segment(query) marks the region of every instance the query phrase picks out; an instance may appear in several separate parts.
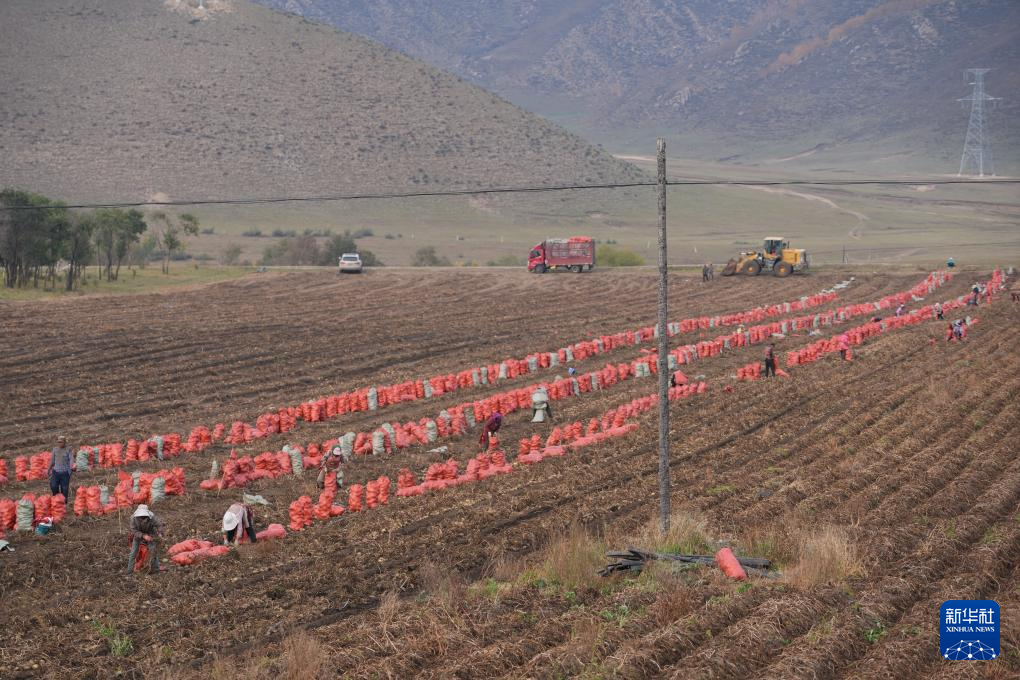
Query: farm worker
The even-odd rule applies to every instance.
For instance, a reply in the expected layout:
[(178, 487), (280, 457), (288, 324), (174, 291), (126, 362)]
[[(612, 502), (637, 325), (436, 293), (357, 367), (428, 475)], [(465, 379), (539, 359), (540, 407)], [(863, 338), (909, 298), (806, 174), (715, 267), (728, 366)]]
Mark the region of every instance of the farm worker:
[(708, 276), (709, 280), (714, 280), (714, 264), (710, 262), (707, 266), (708, 266)]
[(967, 331), (967, 327), (966, 323), (962, 320), (957, 320), (955, 325), (954, 332), (958, 340), (962, 341), (966, 339)]
[(951, 258), (948, 258), (946, 263), (947, 267), (951, 268), (955, 267), (955, 262), (954, 258), (950, 257)]
[(494, 411), (484, 423), (481, 435), (478, 443), (482, 447), (482, 451), (488, 449), (496, 438), (496, 434), (502, 425), (502, 414), (498, 411)]
[(223, 545), (232, 543), (237, 546), (240, 541), (242, 531), (246, 533), (251, 543), (257, 543), (256, 534), (253, 523), (253, 512), (250, 506), (239, 503), (231, 505), (223, 516), (222, 527), (224, 538)]
[(709, 267), (708, 263), (705, 263), (702, 268), (703, 282), (707, 282), (709, 279)]
[(838, 337), (838, 346), (841, 357), (844, 361), (847, 359), (847, 353), (850, 348), (850, 340), (848, 334), (844, 333)]
[(937, 320), (944, 320), (944, 314), (942, 306), (940, 302), (936, 302), (933, 307)]
[(955, 327), (953, 323), (949, 323), (947, 327), (945, 340), (948, 342), (953, 340), (955, 336)]
[(67, 446), (67, 440), (65, 436), (60, 436), (57, 441), (57, 447), (51, 450), (51, 459), (48, 471), (51, 492), (54, 496), (59, 492), (68, 500), (71, 475), (76, 469), (72, 448)]
[(342, 463), (348, 462), (343, 460), (342, 455), (342, 450), (340, 446), (334, 446), (332, 450), (323, 457), (320, 467), (317, 479), (317, 487), (322, 490), (325, 485), (325, 479), (328, 472), (336, 472), (338, 485), (342, 486), (342, 478), (343, 474), (340, 468)]
[(902, 302), (897, 308), (895, 312), (895, 316), (898, 317), (904, 316), (903, 315), (905, 311), (905, 306)]
[(158, 547), (162, 537), (162, 525), (146, 504), (141, 504), (136, 509), (131, 519), (130, 533), (132, 540), (127, 573), (132, 574), (140, 545), (145, 544), (148, 548), (150, 559), (149, 574), (159, 573)]
[(774, 376), (776, 375), (776, 361), (774, 349), (774, 344), (770, 343), (766, 347), (764, 355), (765, 373), (765, 377)]
[(576, 373), (576, 368), (574, 367), (569, 367), (568, 370), (568, 376), (573, 377)]
[(544, 386), (541, 386), (533, 392), (531, 396), (533, 418), (531, 422), (543, 422), (553, 417), (548, 392)]

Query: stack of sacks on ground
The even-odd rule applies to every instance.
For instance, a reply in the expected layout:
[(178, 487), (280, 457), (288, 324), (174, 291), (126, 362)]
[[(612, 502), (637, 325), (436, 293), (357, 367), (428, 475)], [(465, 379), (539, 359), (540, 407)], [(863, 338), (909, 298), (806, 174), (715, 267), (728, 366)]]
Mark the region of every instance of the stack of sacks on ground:
[(207, 540), (189, 539), (171, 546), (168, 550), (171, 560), (176, 564), (183, 566), (189, 566), (209, 558), (221, 556), (230, 552), (230, 547), (222, 545), (215, 545)]
[(218, 490), (230, 488), (240, 488), (246, 486), (249, 482), (261, 479), (272, 479), (292, 473), (292, 467), (291, 456), (283, 450), (275, 453), (265, 452), (254, 457), (248, 456), (238, 456), (236, 450), (231, 450), (229, 458), (224, 461), (221, 476), (217, 479), (207, 479), (200, 482), (199, 487), (205, 490)]
[(256, 533), (256, 539), (261, 542), (267, 540), (280, 539), (286, 537), (286, 529), (282, 524), (272, 523), (265, 529)]
[(17, 501), (10, 499), (0, 499), (0, 531), (17, 529), (24, 531), (28, 531), (45, 519), (49, 519), (54, 523), (59, 523), (63, 521), (66, 515), (66, 508), (65, 497), (61, 494), (52, 495), (47, 494), (41, 495), (26, 493)]
[(291, 531), (300, 531), (313, 523), (313, 504), (311, 498), (305, 495), (292, 502), (289, 507), (289, 512), (290, 522), (289, 527)]
[[(517, 458), (521, 463), (530, 464), (540, 462), (546, 457), (563, 455), (565, 448), (577, 449), (615, 437), (624, 436), (638, 428), (638, 423), (628, 422), (653, 407), (659, 400), (656, 394), (634, 399), (630, 402), (605, 412), (601, 418), (593, 418), (585, 425), (579, 422), (553, 428), (543, 447), (540, 439), (535, 435), (529, 439), (521, 440), (521, 455)], [(684, 399), (697, 394), (703, 394), (707, 389), (707, 384), (702, 382), (692, 384), (680, 385), (669, 389), (668, 396), (670, 401)]]
[(493, 476), (505, 474), (512, 472), (512, 466), (507, 463), (505, 455), (501, 450), (493, 449), (484, 453), (480, 453), (468, 461), (464, 474), (458, 474), (458, 462), (452, 458), (443, 463), (435, 463), (430, 465), (426, 472), (424, 481), (420, 484), (416, 484), (414, 475), (406, 468), (401, 469), (398, 475), (396, 496), (403, 497), (420, 495), (428, 491), (443, 489), (452, 486), (483, 480)]
[[(49, 451), (36, 453), (30, 456), (19, 456), (14, 459), (15, 473), (15, 477), (16, 481), (42, 480), (47, 478), (47, 473), (52, 455)], [(6, 472), (6, 463), (3, 470)]]
[(337, 472), (331, 471), (326, 474), (324, 482), (324, 488), (320, 493), (318, 501), (315, 505), (314, 511), (315, 517), (321, 521), (340, 515), (345, 511), (344, 507), (338, 504), (333, 503), (335, 497), (338, 491)]

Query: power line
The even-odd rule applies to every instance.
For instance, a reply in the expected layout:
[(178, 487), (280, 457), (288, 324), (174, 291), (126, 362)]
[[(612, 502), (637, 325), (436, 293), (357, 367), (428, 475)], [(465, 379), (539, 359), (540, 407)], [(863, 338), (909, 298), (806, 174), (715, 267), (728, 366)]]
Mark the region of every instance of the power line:
[[(20, 205), (4, 206), (0, 205), (0, 209), (13, 210), (44, 210), (56, 207), (75, 209), (194, 206), (211, 205), (251, 205), (312, 202), (335, 202), (357, 200), (391, 200), (411, 198), (446, 197), (458, 197), (478, 195), (554, 192), (576, 190), (597, 190), (654, 187), (658, 182), (643, 182), (507, 187), (497, 187), (455, 190), (347, 194), (313, 196), (301, 196), (195, 199), (168, 201), (135, 201), (71, 204), (55, 206)], [(878, 179), (824, 179), (820, 180), (798, 179), (768, 180), (668, 180), (667, 185), (674, 186), (857, 186), (863, 185), (894, 186), (950, 185), (971, 184), (987, 185), (998, 184), (1019, 184), (1020, 180), (1011, 178), (973, 179), (964, 178), (952, 179), (931, 179), (900, 180)]]

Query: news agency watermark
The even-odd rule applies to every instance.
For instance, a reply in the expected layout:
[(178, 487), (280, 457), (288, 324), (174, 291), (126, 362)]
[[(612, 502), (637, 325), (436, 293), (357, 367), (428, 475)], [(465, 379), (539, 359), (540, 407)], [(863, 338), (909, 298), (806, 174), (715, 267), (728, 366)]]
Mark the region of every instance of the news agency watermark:
[(944, 659), (956, 661), (994, 660), (1000, 655), (1000, 609), (998, 604), (991, 600), (948, 600), (942, 604), (940, 612), (940, 652)]

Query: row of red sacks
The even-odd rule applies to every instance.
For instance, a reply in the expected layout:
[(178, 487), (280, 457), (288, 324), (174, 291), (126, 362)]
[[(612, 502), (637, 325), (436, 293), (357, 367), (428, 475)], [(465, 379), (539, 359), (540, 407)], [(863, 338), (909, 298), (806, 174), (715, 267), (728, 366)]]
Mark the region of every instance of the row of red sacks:
[[(412, 380), (390, 385), (367, 387), (302, 403), (295, 408), (283, 409), (277, 414), (268, 413), (258, 417), (255, 426), (240, 422), (233, 423), (226, 443), (248, 443), (271, 434), (288, 432), (296, 423), (295, 412), (305, 421), (318, 422), (348, 413), (370, 410), (373, 393), (377, 409), (388, 405), (423, 399), (430, 393), (435, 396), (474, 386), (484, 372), (489, 383), (495, 382), (503, 371), (508, 380), (532, 372), (532, 365), (543, 369), (551, 367), (553, 354), (561, 364), (572, 358), (579, 361), (600, 353), (655, 339), (655, 326), (649, 327), (608, 335), (602, 335), (587, 341), (581, 341), (553, 352), (541, 352), (530, 354), (522, 359), (510, 359), (424, 380)], [(687, 319), (672, 325), (681, 332), (710, 327), (745, 323), (829, 303), (837, 297), (835, 292), (803, 297), (796, 301), (754, 308), (745, 312), (713, 317)], [(277, 422), (283, 416), (289, 412), (289, 422)]]
[[(541, 437), (537, 435), (521, 440), (520, 461), (526, 464), (534, 464), (547, 457), (565, 455), (564, 442), (575, 448), (632, 432), (639, 426), (635, 423), (626, 421), (653, 407), (657, 400), (655, 394), (633, 400), (604, 413), (601, 419), (594, 418), (589, 421), (584, 436), (582, 423), (576, 422), (561, 428), (555, 427), (541, 449)], [(481, 454), (469, 460), (467, 472), (462, 476), (457, 473), (458, 463), (455, 459), (429, 465), (423, 484), (416, 484), (413, 473), (405, 467), (398, 473), (397, 496), (410, 496), (486, 478), (495, 474), (505, 474), (512, 471), (501, 451), (496, 450)], [(332, 502), (337, 490), (335, 472), (327, 475), (325, 487), (313, 514), (321, 521), (340, 514), (345, 510)], [(171, 548), (174, 561), (183, 564), (192, 564), (200, 559), (226, 553), (229, 549), (213, 550), (212, 544), (197, 544), (185, 542), (178, 552)], [(313, 508), (310, 496), (303, 496), (290, 504), (291, 530), (298, 531), (312, 524)], [(367, 483), (370, 499), (382, 496), (381, 502), (369, 500), (369, 508), (385, 503), (391, 480), (383, 477)], [(670, 389), (669, 400), (685, 398), (706, 391), (704, 382), (696, 384), (683, 384)], [(362, 510), (362, 496), (366, 487), (356, 483), (349, 491), (348, 505), (351, 510)], [(907, 317), (900, 317), (891, 328), (898, 328), (919, 321), (907, 321), (911, 317), (921, 318), (923, 314), (915, 313)], [(760, 364), (752, 364), (757, 368), (744, 367), (749, 373), (760, 374)]]
[[(590, 419), (586, 429), (587, 433), (582, 436), (583, 425), (578, 421), (562, 428), (554, 428), (542, 448), (540, 435), (521, 440), (519, 460), (527, 465), (539, 462), (547, 457), (565, 455), (564, 443), (568, 442), (572, 449), (630, 433), (639, 427), (636, 423), (626, 421), (651, 408), (658, 401), (655, 394), (634, 400), (614, 410), (607, 411), (601, 419)], [(428, 490), (439, 489), (485, 478), (487, 474), (478, 475), (478, 463), (497, 456), (501, 464), (499, 472), (504, 474), (513, 470), (506, 463), (501, 451), (494, 454), (481, 454), (468, 462), (469, 474), (457, 475), (457, 460), (432, 464), (426, 472), (423, 484), (416, 484), (413, 474), (405, 467), (398, 476), (398, 496), (418, 495)], [(880, 302), (847, 310), (847, 317), (905, 302), (902, 294), (886, 297)], [(889, 328), (899, 328), (931, 316), (931, 306), (906, 316), (895, 317), (885, 325)], [(682, 384), (670, 389), (669, 398), (673, 400), (705, 392), (707, 386), (704, 382), (693, 385)], [(760, 376), (761, 363), (754, 363), (740, 369), (737, 376), (746, 375), (754, 379)], [(934, 282), (929, 278), (911, 290), (911, 295), (919, 296), (919, 286), (924, 286), (924, 292), (929, 293), (944, 281), (929, 287)], [(943, 304), (945, 309), (953, 309), (963, 304), (961, 299)], [(862, 335), (855, 329), (847, 330), (852, 342)], [(639, 361), (646, 361), (654, 371), (655, 355), (650, 355)], [(992, 289), (1000, 280), (997, 270), (987, 288)], [(686, 376), (677, 370), (681, 382), (686, 382)], [(886, 330), (881, 323), (875, 323), (876, 328)]]
[[(786, 358), (788, 366), (804, 365), (816, 361), (823, 355), (839, 351), (844, 345), (859, 346), (868, 338), (879, 335), (887, 331), (934, 320), (936, 316), (934, 304), (924, 306), (901, 316), (894, 316), (878, 322), (871, 321), (848, 330), (843, 334), (844, 340), (839, 337), (826, 338), (815, 342), (801, 349), (788, 352)], [(1001, 273), (997, 268), (986, 285), (987, 296), (990, 300), (993, 291), (997, 290), (1002, 281)], [(963, 295), (955, 299), (942, 303), (943, 314), (966, 306), (966, 299)]]
[[(889, 295), (876, 302), (833, 310), (823, 317), (802, 317), (789, 322), (775, 322), (766, 325), (752, 327), (747, 334), (737, 333), (722, 336), (711, 342), (703, 342), (674, 349), (671, 353), (680, 365), (688, 363), (696, 356), (700, 358), (718, 356), (726, 346), (741, 347), (747, 344), (748, 335), (754, 343), (762, 341), (786, 329), (787, 323), (798, 328), (831, 323), (871, 310), (889, 307), (909, 298), (923, 287), (925, 291), (938, 287), (948, 278), (932, 273), (908, 292)], [(539, 385), (530, 385), (523, 388), (507, 391), (476, 402), (461, 404), (446, 410), (451, 420), (449, 426), (443, 418), (435, 418), (438, 437), (443, 438), (462, 435), (467, 431), (466, 420), (463, 415), (464, 409), (472, 409), (476, 421), (481, 422), (496, 410), (505, 414), (531, 407), (531, 394)], [(653, 375), (657, 370), (657, 355), (650, 353), (629, 363), (610, 364), (599, 371), (583, 374), (575, 378), (582, 393), (592, 391), (592, 375), (601, 390), (637, 374), (637, 365), (645, 364)], [(424, 418), (416, 422), (390, 423), (395, 435), (395, 442), (384, 428), (378, 429), (386, 454), (411, 445), (428, 443), (426, 428), (429, 419)], [(219, 480), (206, 480), (201, 483), (202, 488), (215, 489), (242, 486), (252, 479), (278, 476), (289, 472), (289, 458), (285, 452), (260, 454), (264, 459), (275, 458), (281, 462), (277, 470), (238, 475), (241, 483), (236, 482), (227, 463), (224, 467), (224, 477)], [(573, 396), (573, 379), (568, 378), (546, 385), (551, 401)], [(354, 454), (365, 455), (373, 452), (372, 433), (363, 431), (356, 434)], [(756, 370), (749, 366), (742, 369), (748, 371)]]
[[(473, 386), (483, 367), (477, 367), (450, 374), (385, 386), (368, 387), (303, 403), (257, 416), (254, 426), (240, 421), (233, 422), (224, 438), (226, 426), (220, 422), (213, 427), (199, 426), (192, 429), (185, 441), (179, 433), (164, 434), (164, 458), (177, 456), (182, 452), (199, 452), (221, 437), (226, 444), (246, 444), (273, 434), (289, 432), (296, 426), (298, 419), (315, 422), (352, 412), (369, 410), (370, 392), (375, 391), (376, 408), (426, 397), (426, 381), (432, 394), (437, 395)], [(551, 366), (553, 353), (562, 364), (571, 356), (578, 361), (603, 352), (652, 340), (656, 330), (650, 326), (578, 342), (554, 352), (538, 352), (521, 359), (508, 359), (484, 367), (490, 382), (496, 381), (504, 364), (507, 380), (531, 372), (531, 365), (544, 369)], [(805, 297), (795, 301), (759, 307), (743, 312), (712, 317), (707, 316), (685, 319), (670, 325), (669, 334), (719, 326), (743, 324), (828, 303), (836, 298), (835, 292)], [(149, 460), (155, 453), (156, 442), (150, 440), (128, 439), (126, 452), (120, 443), (83, 446), (88, 452), (90, 466), (118, 467), (130, 462)], [(15, 458), (16, 480), (21, 481), (44, 479), (49, 465), (49, 452)], [(7, 481), (6, 462), (0, 458), (0, 486)]]
[[(949, 276), (934, 272), (908, 292), (887, 296), (878, 302), (850, 306), (831, 311), (820, 319), (819, 315), (802, 317), (794, 320), (791, 327), (799, 329), (848, 317), (908, 301), (912, 297), (930, 291), (949, 280)], [(764, 340), (774, 333), (787, 331), (787, 322), (774, 322), (768, 325), (752, 327), (746, 335), (738, 333), (723, 336), (711, 342), (703, 342), (675, 349), (672, 353), (680, 364), (688, 363), (693, 355), (700, 358), (719, 355), (726, 345), (744, 346), (749, 336), (752, 342)], [(223, 479), (202, 481), (203, 488), (227, 488), (231, 486), (244, 486), (248, 480), (279, 476), (290, 463), (286, 453), (262, 454), (263, 463), (273, 457), (278, 461), (277, 465), (265, 466), (249, 471), (241, 470), (236, 484), (228, 463), (225, 467)], [(484, 402), (474, 402), (475, 420), (482, 420), (497, 408), (507, 412), (530, 406), (530, 394), (536, 386), (497, 395), (485, 401), (499, 400), (499, 407), (486, 409)], [(657, 368), (654, 355), (615, 367), (607, 366), (598, 376), (599, 387), (603, 388), (631, 375), (637, 363), (645, 363), (654, 374)], [(393, 424), (398, 442), (390, 442), (388, 433), (383, 431), (385, 449), (402, 448), (401, 433), (405, 434), (407, 442), (426, 443), (425, 418), (418, 423)], [(193, 431), (184, 449), (203, 448), (223, 433), (224, 425), (218, 424), (212, 434), (203, 426)], [(291, 428), (296, 422), (293, 409), (281, 409), (280, 414), (263, 414), (260, 424), (270, 423), (268, 429)], [(247, 442), (266, 434), (243, 423), (235, 422), (226, 442)], [(452, 433), (442, 432), (447, 423), (441, 419), (436, 420), (440, 436), (465, 433), (466, 427), (461, 410), (472, 405), (463, 404), (449, 411), (452, 417)], [(98, 463), (104, 466), (120, 465), (120, 444), (96, 446)], [(128, 444), (127, 460), (146, 460), (155, 443), (151, 441), (137, 442), (131, 439)], [(357, 434), (355, 453), (364, 454), (372, 451), (371, 435), (365, 431)], [(176, 455), (181, 449), (179, 436), (167, 435), (164, 439), (164, 455)], [(344, 413), (344, 395), (326, 399), (325, 412)], [(550, 398), (563, 398), (572, 383), (564, 379), (550, 391)], [(49, 452), (34, 455), (33, 469), (40, 468), (44, 477)], [(591, 390), (590, 373), (578, 377), (581, 392)], [(367, 392), (358, 399), (358, 406), (367, 409)], [(302, 417), (307, 420), (309, 405), (302, 405)], [(516, 405), (508, 396), (516, 394)], [(803, 308), (787, 303), (786, 308)], [(818, 296), (815, 301), (821, 303), (824, 296)], [(522, 367), (516, 366), (510, 370), (515, 371)], [(540, 362), (548, 366), (548, 360)]]
[[(52, 495), (46, 494), (37, 496), (30, 493), (25, 493), (20, 500), (26, 500), (32, 503), (34, 508), (33, 527), (45, 518), (49, 518), (55, 523), (61, 523), (66, 515), (66, 504), (65, 497), (61, 494)], [(17, 501), (10, 499), (0, 499), (0, 534), (5, 530), (14, 530), (17, 524), (16, 519)]]
[[(678, 364), (688, 364), (695, 360), (721, 355), (725, 349), (743, 347), (767, 341), (776, 334), (785, 334), (838, 323), (865, 314), (870, 314), (882, 309), (888, 309), (896, 305), (905, 304), (913, 299), (935, 291), (951, 279), (951, 275), (940, 272), (932, 272), (923, 280), (907, 291), (886, 296), (875, 302), (864, 303), (840, 307), (820, 314), (801, 316), (790, 320), (778, 321), (751, 327), (744, 333), (724, 334), (710, 341), (705, 341), (676, 348), (670, 352), (675, 357)], [(649, 356), (649, 367), (654, 371), (654, 356)]]
[[(542, 439), (537, 435), (521, 441), (522, 454), (520, 460), (526, 463), (537, 463), (545, 457), (563, 455), (564, 449), (558, 444), (565, 439), (573, 439), (572, 446), (583, 445), (632, 431), (638, 427), (636, 423), (626, 423), (627, 420), (651, 408), (656, 402), (656, 396), (650, 396), (639, 398), (604, 413), (601, 419), (592, 419), (588, 424), (587, 435), (581, 437), (582, 425), (579, 421), (563, 428), (555, 428), (547, 440), (545, 449), (541, 451), (536, 450)], [(500, 463), (504, 473), (512, 470), (505, 462), (502, 452), (495, 451), (472, 458), (468, 464), (469, 475), (457, 475), (457, 462), (452, 459), (446, 462), (430, 465), (423, 485), (415, 484), (414, 475), (405, 467), (398, 476), (398, 496), (418, 495), (428, 489), (438, 489), (487, 477), (486, 473), (478, 474), (478, 461), (485, 461), (484, 471), (490, 467), (493, 457)], [(670, 389), (669, 399), (685, 398), (705, 391), (705, 383), (693, 385), (683, 384)], [(360, 508), (361, 485), (353, 485), (348, 504)], [(295, 518), (294, 508), (310, 508), (310, 498), (305, 496), (292, 504), (292, 522)], [(908, 321), (906, 317), (900, 317), (888, 328), (899, 328), (919, 321)], [(331, 479), (327, 478), (327, 490), (335, 487), (335, 476)], [(303, 514), (299, 511), (298, 516), (302, 528), (311, 522), (302, 520)], [(741, 574), (732, 574), (724, 567), (731, 566), (720, 563), (728, 575), (738, 579)], [(385, 489), (389, 488), (389, 480), (385, 478)], [(923, 312), (911, 315), (920, 318)], [(602, 431), (597, 431), (601, 425)]]
[[(133, 477), (123, 472), (118, 473), (119, 480), (107, 505), (103, 506), (100, 501), (100, 486), (78, 486), (75, 491), (74, 512), (76, 516), (92, 515), (99, 516), (114, 511), (118, 508), (127, 508), (137, 504), (150, 502), (151, 483), (156, 477), (164, 478), (165, 495), (181, 495), (185, 493), (184, 470), (178, 467), (140, 475), (139, 481), (139, 492), (133, 492)], [(51, 496), (47, 495), (34, 496), (26, 493), (22, 498), (34, 498), (36, 506), (34, 523), (38, 523), (44, 517), (51, 516), (57, 519), (57, 511), (50, 511), (47, 505)], [(10, 499), (0, 499), (0, 507), (14, 507), (16, 502)], [(64, 498), (60, 494), (60, 517), (63, 517)]]
[[(204, 480), (200, 486), (205, 489), (218, 489), (242, 486), (254, 479), (271, 478), (290, 473), (290, 456), (281, 451), (274, 454), (267, 452), (253, 458), (247, 457), (238, 460), (234, 451), (224, 466), (223, 478), (216, 480)], [(448, 432), (446, 421), (440, 418), (435, 421), (441, 437), (465, 433), (466, 423), (461, 410), (472, 407), (477, 421), (484, 420), (494, 409), (508, 412), (530, 406), (530, 395), (537, 386), (531, 386), (522, 389), (510, 391), (473, 404), (464, 404), (449, 410), (452, 419)], [(427, 443), (426, 418), (417, 423), (393, 424), (397, 442), (391, 442), (388, 431), (381, 430), (386, 452), (392, 452), (394, 445), (400, 449), (412, 443)], [(604, 388), (634, 374), (636, 365), (644, 362), (654, 374), (657, 368), (654, 354), (628, 364), (610, 365), (595, 374), (600, 388)], [(733, 334), (712, 342), (678, 348), (672, 352), (680, 364), (690, 360), (689, 351), (693, 346), (698, 356), (715, 356), (720, 352), (726, 338), (733, 340), (738, 347), (745, 338), (744, 334)], [(888, 306), (905, 299), (906, 293), (884, 297), (880, 302), (840, 309), (829, 313), (828, 320)], [(565, 379), (551, 385), (549, 390), (551, 399), (564, 398), (573, 394), (571, 379)], [(360, 432), (355, 442), (355, 453), (364, 454), (372, 452), (371, 435), (366, 432)], [(923, 287), (927, 290), (941, 284), (946, 278), (934, 273), (911, 290), (911, 294), (917, 292)], [(780, 330), (775, 323), (767, 326), (751, 328), (751, 338), (765, 338)], [(133, 440), (129, 444), (129, 457), (146, 456), (150, 441), (141, 446)], [(586, 392), (591, 390), (591, 373), (577, 377), (580, 390)], [(817, 324), (815, 317), (803, 317), (794, 321), (798, 326), (810, 320)], [(305, 467), (317, 464), (318, 460), (306, 460)], [(103, 448), (116, 450), (119, 445), (111, 445)], [(213, 437), (200, 436), (200, 441), (207, 441)], [(223, 425), (218, 425), (216, 434), (222, 433)]]

